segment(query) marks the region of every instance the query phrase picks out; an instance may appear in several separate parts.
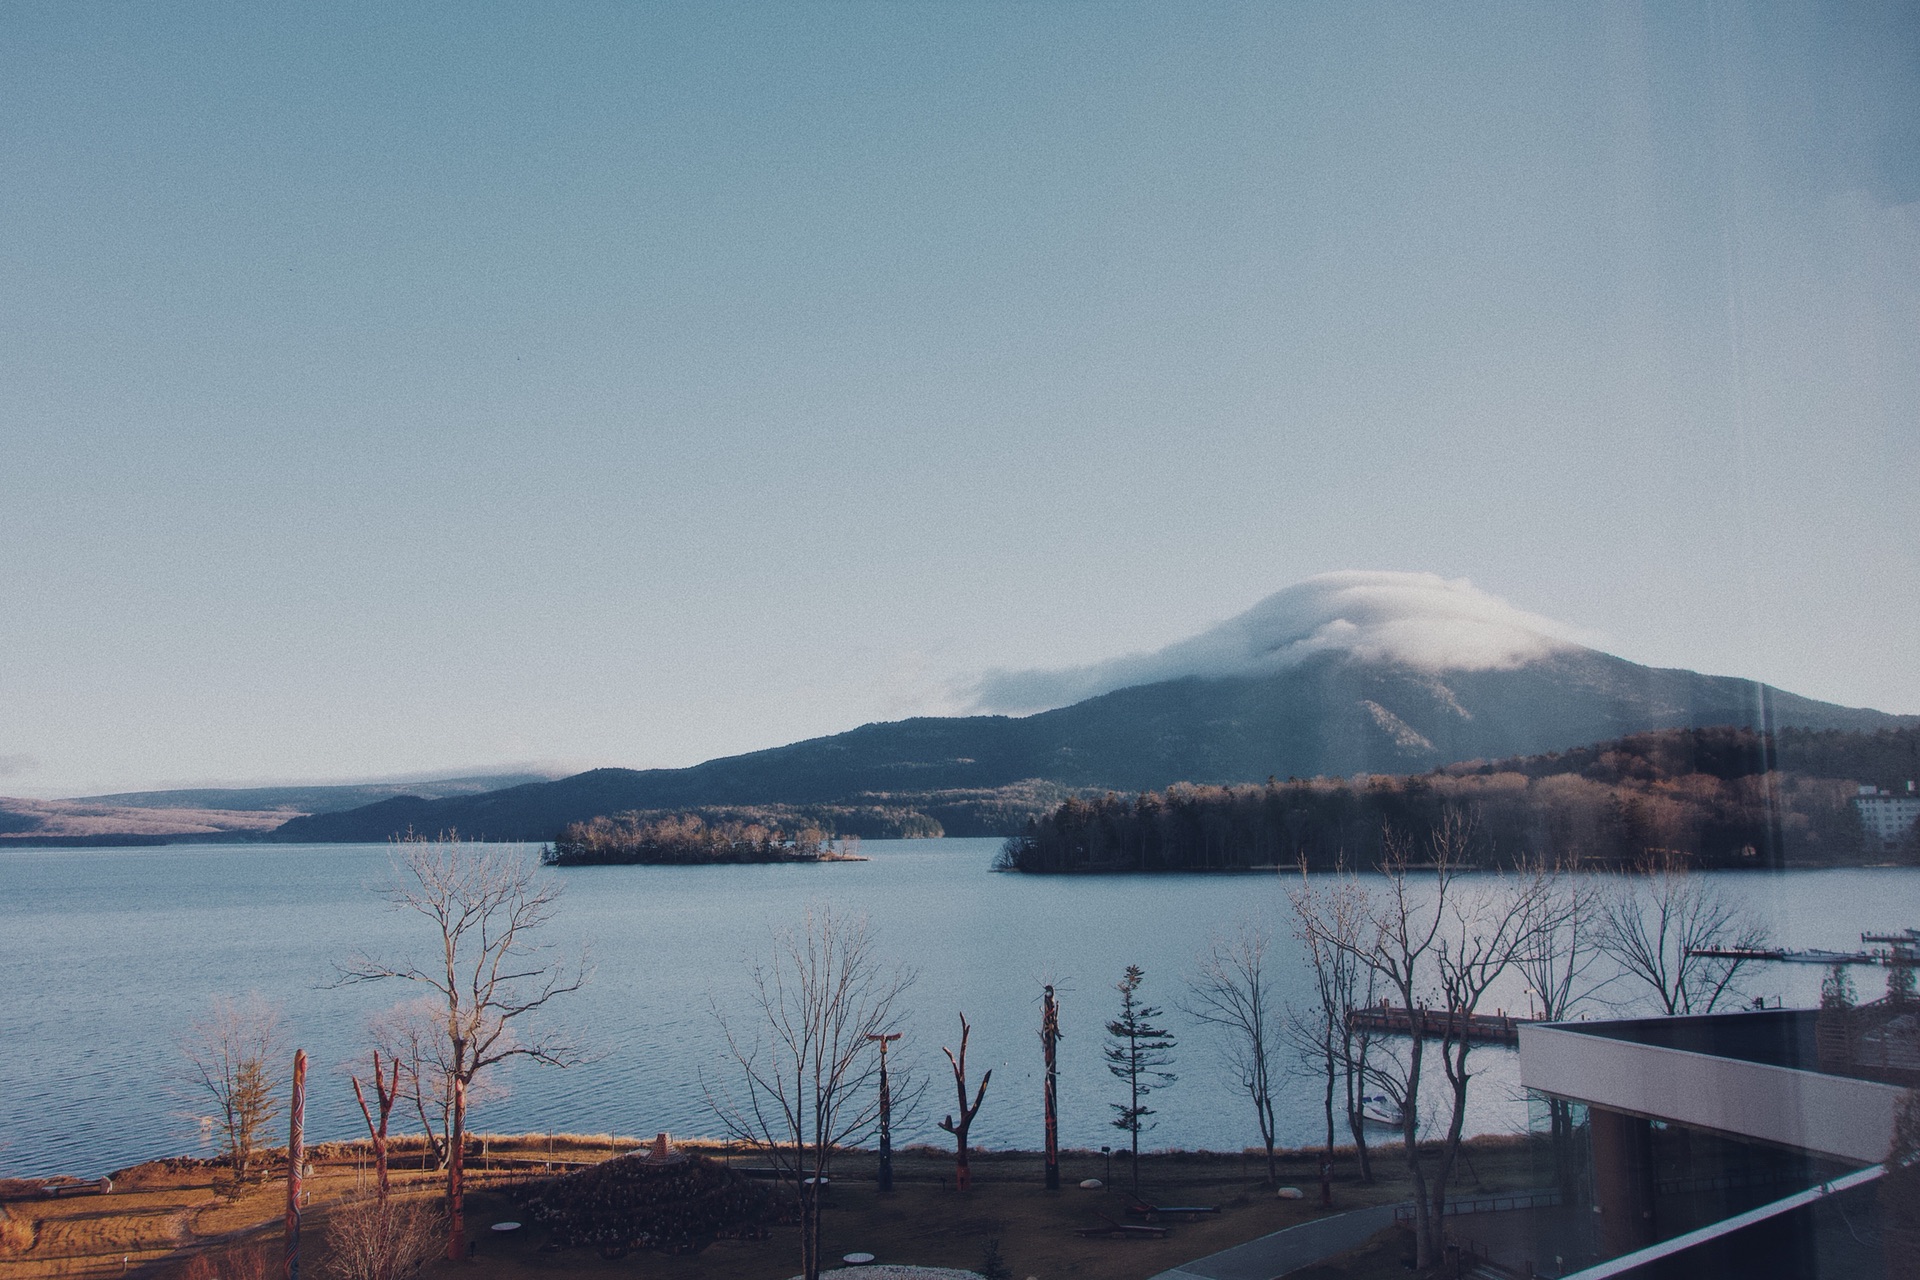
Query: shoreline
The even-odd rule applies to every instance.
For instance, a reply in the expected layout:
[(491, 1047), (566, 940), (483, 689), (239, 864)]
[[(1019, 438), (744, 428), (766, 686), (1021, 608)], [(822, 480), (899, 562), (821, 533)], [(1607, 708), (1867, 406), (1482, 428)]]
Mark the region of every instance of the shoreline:
[[(581, 1167), (648, 1150), (656, 1139), (628, 1135), (524, 1132), (520, 1133), (469, 1133), (464, 1165), (469, 1172), (510, 1172), (509, 1166), (545, 1165)], [(106, 1195), (140, 1181), (142, 1173), (204, 1171), (210, 1173), (228, 1167), (223, 1157), (179, 1154), (153, 1157), (93, 1176), (70, 1173), (14, 1174), (0, 1177), (0, 1203), (94, 1193), (77, 1190), (107, 1182)], [(1172, 1147), (1141, 1151), (1141, 1162), (1167, 1165), (1265, 1161), (1264, 1149), (1256, 1146), (1233, 1150)], [(365, 1137), (312, 1143), (306, 1149), (308, 1165), (315, 1168), (362, 1164), (372, 1160), (372, 1141)], [(671, 1136), (675, 1148), (731, 1163), (764, 1156), (764, 1148), (730, 1140), (693, 1136)], [(429, 1149), (418, 1133), (388, 1138), (389, 1165), (398, 1173), (440, 1172), (425, 1162)], [(970, 1157), (996, 1164), (1029, 1159), (1039, 1165), (1044, 1152), (1030, 1148), (983, 1148), (969, 1144)], [(1462, 1139), (1467, 1150), (1497, 1151), (1525, 1145), (1530, 1139), (1525, 1133), (1479, 1134)], [(952, 1146), (918, 1142), (894, 1147), (895, 1158), (950, 1159), (954, 1154)], [(272, 1171), (257, 1181), (284, 1180), (285, 1146), (256, 1148), (254, 1158)], [(1374, 1160), (1396, 1160), (1402, 1148), (1396, 1131), (1367, 1146)], [(1276, 1161), (1319, 1160), (1323, 1146), (1275, 1147)], [(1106, 1157), (1096, 1148), (1060, 1147), (1060, 1160), (1103, 1161)], [(836, 1148), (834, 1159), (878, 1159), (877, 1147)], [(1349, 1141), (1333, 1147), (1335, 1160), (1355, 1159), (1357, 1148)], [(39, 1195), (26, 1189), (33, 1185), (74, 1189)], [(1121, 1168), (1131, 1156), (1117, 1147), (1110, 1156)], [(1437, 1151), (1443, 1142), (1435, 1139), (1420, 1142), (1422, 1151)], [(593, 1159), (565, 1158), (598, 1153)]]

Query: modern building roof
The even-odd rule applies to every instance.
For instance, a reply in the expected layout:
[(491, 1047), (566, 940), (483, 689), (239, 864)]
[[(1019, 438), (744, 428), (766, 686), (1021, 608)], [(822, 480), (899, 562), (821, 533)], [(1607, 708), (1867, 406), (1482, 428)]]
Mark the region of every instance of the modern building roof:
[(1528, 1088), (1622, 1112), (1764, 1142), (1865, 1165), (1879, 1160), (1888, 1149), (1901, 1090), (1897, 1085), (1821, 1069), (1815, 1035), (1817, 1011), (1766, 1010), (1687, 1017), (1523, 1025), (1520, 1034), (1521, 1075)]

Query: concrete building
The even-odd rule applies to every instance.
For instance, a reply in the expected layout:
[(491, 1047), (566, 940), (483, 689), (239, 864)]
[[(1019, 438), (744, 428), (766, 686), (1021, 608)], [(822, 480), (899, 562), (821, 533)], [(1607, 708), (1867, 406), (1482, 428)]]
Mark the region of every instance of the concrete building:
[(1871, 1277), (1883, 1274), (1879, 1236), (1855, 1228), (1874, 1214), (1874, 1193), (1906, 1086), (1920, 1083), (1920, 1061), (1889, 1060), (1883, 1047), (1889, 1037), (1920, 1041), (1920, 1010), (1888, 1005), (1824, 1016), (1817, 1011), (1761, 1010), (1703, 1016), (1524, 1025), (1520, 1032), (1521, 1075), (1529, 1095), (1554, 1207), (1529, 1215), (1525, 1265), (1541, 1276), (1616, 1277), (1693, 1276)]

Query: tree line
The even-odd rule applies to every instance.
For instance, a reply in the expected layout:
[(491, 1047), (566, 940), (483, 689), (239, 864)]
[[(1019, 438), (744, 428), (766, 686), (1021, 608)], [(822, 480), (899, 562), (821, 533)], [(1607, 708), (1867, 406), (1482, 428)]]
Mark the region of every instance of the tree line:
[(541, 850), (541, 862), (553, 866), (610, 865), (697, 865), (819, 861), (834, 851), (834, 842), (822, 828), (809, 824), (785, 828), (778, 824), (738, 819), (707, 820), (696, 814), (623, 815), (567, 824), (553, 842)]
[[(1462, 853), (1467, 863), (1493, 866), (1543, 854), (1568, 865), (1629, 868), (1649, 856), (1683, 855), (1698, 867), (1828, 865), (1857, 861), (1869, 852), (1853, 801), (1854, 777), (1886, 768), (1871, 757), (1886, 754), (1896, 768), (1909, 733), (1764, 735), (1746, 729), (1722, 728), (1643, 734), (1566, 753), (1449, 766), (1422, 775), (1274, 780), (1260, 786), (1177, 785), (1161, 792), (1068, 799), (1005, 842), (999, 869), (1038, 873), (1221, 870), (1282, 866), (1372, 865), (1386, 856), (1385, 830), (1431, 830), (1449, 810), (1472, 810), (1475, 846)], [(1811, 765), (1820, 773), (1783, 767), (1783, 761)]]

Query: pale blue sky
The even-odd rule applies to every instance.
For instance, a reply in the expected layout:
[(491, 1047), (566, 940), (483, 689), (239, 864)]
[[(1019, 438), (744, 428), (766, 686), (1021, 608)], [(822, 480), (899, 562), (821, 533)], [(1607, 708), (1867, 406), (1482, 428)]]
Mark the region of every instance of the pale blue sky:
[(0, 793), (52, 794), (177, 782), (340, 777), (515, 762), (676, 764), (954, 704), (951, 690), (984, 669), (1077, 665), (1179, 640), (1310, 574), (1341, 568), (1430, 570), (1474, 584), (1639, 659), (1761, 677), (1818, 698), (1920, 712), (1920, 429), (1920, 11), (1911, 5), (1696, 6), (77, 4), (0, 7)]

